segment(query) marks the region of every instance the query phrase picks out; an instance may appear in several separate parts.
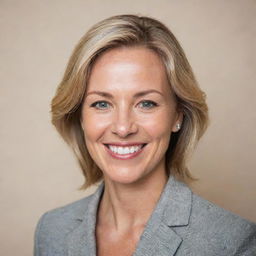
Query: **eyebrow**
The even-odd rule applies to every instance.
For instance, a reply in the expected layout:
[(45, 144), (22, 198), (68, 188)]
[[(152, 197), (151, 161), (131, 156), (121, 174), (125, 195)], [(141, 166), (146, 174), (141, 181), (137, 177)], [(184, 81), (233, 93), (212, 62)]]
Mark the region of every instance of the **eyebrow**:
[[(161, 96), (165, 96), (162, 93), (156, 90), (152, 89), (149, 90), (141, 91), (135, 94), (134, 97), (135, 98), (143, 97), (144, 96), (151, 93), (157, 93), (161, 95)], [(88, 93), (84, 96), (87, 97), (88, 95), (95, 94), (100, 95), (100, 96), (108, 98), (113, 99), (113, 95), (109, 93), (102, 91), (92, 91)]]

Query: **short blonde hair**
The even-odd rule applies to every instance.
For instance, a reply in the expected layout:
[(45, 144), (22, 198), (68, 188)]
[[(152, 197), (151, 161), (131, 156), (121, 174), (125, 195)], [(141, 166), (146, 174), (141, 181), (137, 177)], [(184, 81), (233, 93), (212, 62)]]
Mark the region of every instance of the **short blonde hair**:
[(160, 22), (152, 18), (143, 16), (131, 15), (118, 15), (106, 19), (93, 26), (81, 39), (75, 48), (70, 58), (62, 80), (58, 87), (56, 94), (52, 101), (51, 107), (52, 115), (52, 122), (62, 137), (72, 148), (78, 160), (85, 177), (85, 184), (81, 187), (86, 188), (102, 179), (103, 174), (91, 157), (86, 147), (85, 143), (84, 134), (81, 125), (81, 111), (83, 100), (91, 69), (97, 57), (107, 50), (120, 47), (126, 47), (141, 46), (155, 51), (160, 56), (165, 66), (170, 86), (176, 97), (178, 108), (183, 114), (183, 122), (179, 132), (172, 134), (171, 140), (166, 155), (166, 172), (185, 182), (193, 179), (186, 165), (188, 157), (207, 128), (208, 120), (208, 109), (205, 100), (205, 95), (200, 89), (194, 75), (191, 67), (180, 44), (170, 30)]

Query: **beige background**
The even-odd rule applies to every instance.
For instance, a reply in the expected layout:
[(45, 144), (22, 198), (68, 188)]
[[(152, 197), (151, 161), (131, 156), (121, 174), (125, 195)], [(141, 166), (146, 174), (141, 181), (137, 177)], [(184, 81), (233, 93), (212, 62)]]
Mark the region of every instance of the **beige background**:
[(1, 226), (0, 245), (1, 255), (31, 255), (34, 229), (39, 218), (45, 211), (70, 202), (86, 195), (91, 191), (80, 192), (76, 189), (82, 184), (83, 179), (72, 153), (61, 140), (50, 123), (49, 105), (57, 84), (60, 80), (69, 56), (75, 44), (88, 28), (97, 21), (114, 14), (132, 13), (150, 15), (159, 19), (169, 26), (182, 44), (203, 89), (207, 94), (211, 118), (211, 125), (199, 146), (190, 164), (193, 174), (201, 179), (192, 186), (197, 193), (227, 209), (256, 222), (256, 172), (255, 154), (256, 138), (255, 134), (256, 118), (256, 88), (255, 84), (256, 76), (255, 68), (256, 64), (256, 0), (163, 0), (157, 1), (83, 0), (0, 0), (0, 23), (1, 29), (0, 52), (0, 74), (1, 78), (0, 93), (0, 108), (1, 114), (0, 137), (0, 201), (1, 209), (0, 214)]

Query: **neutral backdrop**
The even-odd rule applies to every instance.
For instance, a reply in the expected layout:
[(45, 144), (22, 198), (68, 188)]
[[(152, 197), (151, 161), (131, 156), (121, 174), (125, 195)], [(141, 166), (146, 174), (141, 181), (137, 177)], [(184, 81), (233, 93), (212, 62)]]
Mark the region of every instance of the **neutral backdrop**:
[(0, 91), (0, 170), (0, 222), (0, 255), (32, 255), (34, 229), (39, 218), (45, 211), (68, 203), (91, 193), (95, 188), (85, 191), (79, 191), (78, 187), (83, 183), (83, 178), (71, 150), (62, 141), (50, 122), (50, 102), (62, 75), (69, 56), (74, 46), (83, 34), (96, 22), (112, 15), (128, 13), (148, 15), (159, 19), (170, 27), (181, 43), (185, 51), (203, 90), (207, 93), (211, 119), (211, 124), (206, 134), (200, 143), (190, 163), (191, 171), (199, 180), (193, 184), (193, 190), (205, 198), (239, 215), (256, 222), (256, 164), (255, 159), (256, 135), (255, 131), (256, 123), (256, 71), (256, 0), (139, 0), (122, 1), (118, 0), (22, 0), (0, 0), (0, 26), (1, 31), (0, 50), (0, 76), (1, 80)]

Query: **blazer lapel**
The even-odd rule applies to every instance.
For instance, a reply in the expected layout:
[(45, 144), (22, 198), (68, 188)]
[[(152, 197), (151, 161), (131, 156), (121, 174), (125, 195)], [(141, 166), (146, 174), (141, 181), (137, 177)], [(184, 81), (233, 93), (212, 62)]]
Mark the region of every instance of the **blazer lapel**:
[(158, 226), (154, 226), (148, 225), (142, 235), (136, 250), (134, 254), (134, 256), (169, 256), (174, 255), (180, 245), (182, 241), (182, 239), (169, 227), (163, 223), (159, 220)]
[(192, 193), (190, 189), (184, 184), (177, 181), (172, 177), (170, 177), (162, 193), (157, 205), (150, 218), (142, 235), (135, 251), (134, 256), (170, 256), (175, 254), (182, 242), (182, 238), (175, 232), (174, 228), (176, 228), (188, 225), (191, 211)]
[(76, 220), (81, 223), (69, 234), (68, 239), (68, 256), (96, 256), (96, 248), (95, 231), (97, 211), (100, 198), (104, 187), (104, 183), (101, 183), (96, 192), (92, 195), (85, 212), (81, 213)]

